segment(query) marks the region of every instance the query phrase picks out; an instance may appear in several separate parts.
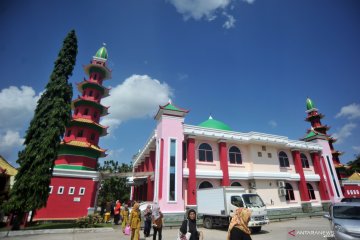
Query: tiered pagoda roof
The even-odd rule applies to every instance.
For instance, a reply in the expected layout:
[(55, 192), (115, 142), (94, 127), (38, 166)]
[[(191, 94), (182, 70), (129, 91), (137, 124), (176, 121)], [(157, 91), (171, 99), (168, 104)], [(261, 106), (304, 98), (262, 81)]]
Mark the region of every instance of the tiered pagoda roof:
[(107, 130), (108, 126), (104, 126), (90, 119), (79, 117), (81, 118), (73, 118), (69, 124), (69, 128), (71, 126), (84, 126), (95, 130), (99, 132), (100, 136), (104, 136), (107, 135)]
[(89, 87), (94, 88), (98, 90), (102, 93), (102, 98), (109, 96), (109, 90), (111, 89), (104, 87), (104, 86), (97, 83), (98, 82), (89, 81), (85, 79), (83, 79), (85, 80), (77, 84), (77, 87), (80, 93), (82, 93), (85, 89)]
[(86, 99), (83, 97), (79, 96), (78, 98), (73, 101), (72, 100), (71, 107), (73, 109), (75, 109), (75, 107), (83, 105), (91, 106), (97, 108), (99, 111), (100, 109), (100, 115), (103, 116), (108, 115), (108, 109), (109, 107), (104, 106), (101, 104), (91, 100)]
[(59, 154), (57, 155), (70, 155), (68, 154), (77, 155), (83, 155), (94, 158), (104, 157), (108, 156), (105, 154), (106, 150), (101, 148), (96, 145), (92, 144), (88, 142), (75, 140), (71, 140), (67, 142), (63, 141), (62, 140), (60, 147)]

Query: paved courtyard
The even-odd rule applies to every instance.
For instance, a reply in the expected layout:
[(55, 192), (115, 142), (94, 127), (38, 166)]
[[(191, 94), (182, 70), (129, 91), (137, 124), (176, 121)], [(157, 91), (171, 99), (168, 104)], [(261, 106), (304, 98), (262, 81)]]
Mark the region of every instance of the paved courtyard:
[[(251, 236), (253, 240), (278, 239), (328, 239), (323, 235), (330, 232), (328, 220), (321, 218), (302, 218), (304, 219), (292, 220), (286, 220), (279, 222), (273, 222), (263, 228), (261, 232)], [(130, 237), (123, 234), (117, 225), (114, 232), (83, 233), (51, 234), (32, 235), (13, 237), (7, 237), (2, 239), (11, 240), (25, 239), (28, 240), (91, 240), (100, 239), (104, 240), (117, 239), (130, 239)], [(213, 240), (226, 239), (227, 229), (212, 229), (210, 230), (202, 228), (201, 229), (204, 233), (204, 240)], [(163, 240), (175, 240), (177, 235), (178, 229), (163, 229)], [(141, 240), (149, 240), (153, 238), (151, 236), (145, 239), (141, 233)], [(302, 231), (302, 236), (295, 232)]]

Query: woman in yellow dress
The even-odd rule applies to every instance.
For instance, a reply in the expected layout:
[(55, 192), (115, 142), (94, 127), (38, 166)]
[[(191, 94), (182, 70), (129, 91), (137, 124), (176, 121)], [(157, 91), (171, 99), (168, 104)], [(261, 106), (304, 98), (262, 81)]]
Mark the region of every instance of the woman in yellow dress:
[(139, 203), (135, 202), (135, 203), (131, 211), (130, 216), (131, 237), (131, 240), (138, 240), (140, 239), (140, 235), (141, 217), (141, 213), (139, 209)]
[(129, 226), (129, 210), (127, 205), (124, 205), (124, 208), (122, 209), (120, 214), (122, 219), (122, 230), (124, 234), (125, 232), (125, 228), (128, 224)]

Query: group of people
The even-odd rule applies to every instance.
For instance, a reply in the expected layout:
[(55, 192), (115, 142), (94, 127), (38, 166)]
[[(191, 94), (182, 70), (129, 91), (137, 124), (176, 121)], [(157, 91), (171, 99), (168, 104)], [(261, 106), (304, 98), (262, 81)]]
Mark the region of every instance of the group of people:
[[(153, 228), (153, 240), (156, 240), (157, 235), (159, 236), (158, 239), (161, 240), (162, 238), (163, 215), (161, 211), (160, 212), (160, 207), (156, 204), (154, 204), (151, 210), (151, 205), (148, 205), (144, 213), (144, 233), (145, 237), (149, 237), (150, 233), (151, 225)], [(127, 207), (121, 211), (121, 215), (123, 220), (122, 223), (122, 228), (124, 234), (127, 227), (131, 229), (131, 240), (139, 240), (140, 238), (141, 217), (141, 213), (139, 207), (139, 203), (135, 202), (130, 213)]]
[[(122, 208), (119, 201), (117, 201), (114, 210), (114, 223), (118, 224), (119, 220), (122, 219), (122, 230), (124, 234), (127, 227), (131, 229), (131, 240), (139, 240), (140, 238), (141, 217), (142, 215), (139, 208), (139, 203), (135, 202), (130, 213), (129, 210), (128, 205), (124, 204)], [(251, 232), (248, 225), (251, 215), (251, 211), (246, 208), (238, 208), (231, 220), (228, 229), (227, 240), (251, 240), (250, 236)], [(143, 214), (144, 218), (144, 236), (149, 237), (152, 226), (153, 229), (153, 240), (156, 240), (157, 236), (159, 240), (162, 240), (163, 215), (158, 204), (152, 204), (154, 206), (148, 205)], [(203, 233), (197, 229), (196, 218), (196, 210), (190, 209), (187, 214), (187, 219), (183, 221), (179, 231), (178, 239), (185, 240), (203, 240)]]

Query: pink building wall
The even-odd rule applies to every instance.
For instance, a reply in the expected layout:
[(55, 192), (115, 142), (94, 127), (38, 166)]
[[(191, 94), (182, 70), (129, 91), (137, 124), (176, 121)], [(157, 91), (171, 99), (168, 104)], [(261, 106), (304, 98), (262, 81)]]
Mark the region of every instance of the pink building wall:
[[(161, 150), (163, 155), (163, 159), (161, 169), (163, 169), (162, 174), (162, 180), (159, 176), (161, 187), (159, 186), (158, 190), (163, 192), (157, 194), (162, 197), (158, 199), (159, 204), (163, 212), (183, 212), (185, 207), (184, 203), (183, 188), (183, 177), (182, 173), (183, 169), (182, 160), (182, 148), (184, 139), (183, 128), (183, 124), (184, 118), (171, 116), (163, 115), (159, 120), (157, 127), (157, 140), (164, 139), (164, 146)], [(171, 139), (176, 139), (176, 149), (175, 182), (176, 194), (175, 201), (169, 201), (169, 181), (170, 147), (170, 143)]]
[[(323, 157), (323, 161), (321, 161), (321, 163), (323, 171), (327, 177), (326, 176), (325, 182), (326, 180), (326, 187), (330, 197), (331, 202), (338, 202), (344, 197), (341, 188), (341, 186), (336, 175), (336, 171), (333, 162), (331, 150), (328, 141), (317, 139), (316, 142), (317, 143), (323, 147), (321, 155)], [(331, 193), (332, 191), (333, 195)]]

